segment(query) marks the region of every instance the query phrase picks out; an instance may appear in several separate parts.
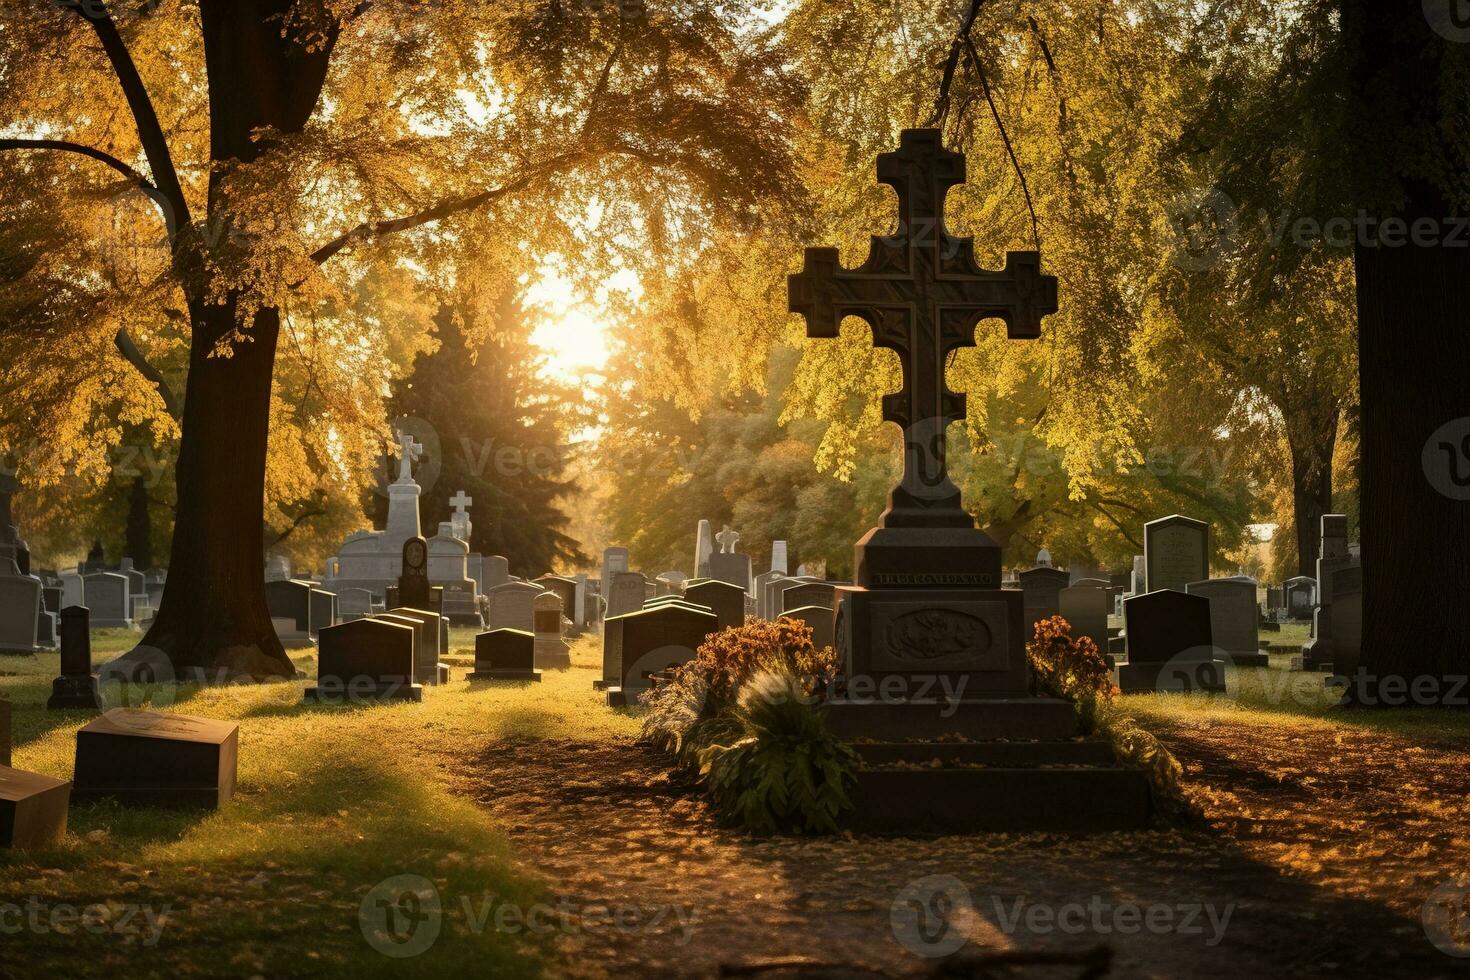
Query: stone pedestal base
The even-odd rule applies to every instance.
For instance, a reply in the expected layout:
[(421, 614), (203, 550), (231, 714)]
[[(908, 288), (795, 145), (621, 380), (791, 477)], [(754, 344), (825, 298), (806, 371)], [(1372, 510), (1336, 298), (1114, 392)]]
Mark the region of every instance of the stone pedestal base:
[(994, 540), (974, 527), (877, 527), (870, 530), (855, 546), (855, 582), (860, 586), (873, 589), (999, 589), (1001, 582), (1001, 552)]
[(47, 710), (79, 709), (94, 710), (102, 710), (103, 706), (96, 676), (89, 674), (83, 675), (64, 675), (53, 680), (53, 692), (47, 702)]
[(837, 588), (834, 632), (836, 649), (848, 692), (855, 697), (879, 696), (886, 700), (933, 700), (943, 697), (951, 700), (987, 696), (1025, 696), (1029, 690), (1029, 673), (1022, 634), (1023, 596), (1020, 591), (993, 589), (869, 589), (858, 586)]
[(417, 683), (398, 682), (388, 683), (374, 683), (370, 678), (355, 678), (351, 682), (340, 685), (323, 685), (307, 688), (304, 693), (304, 702), (329, 704), (345, 701), (376, 701), (381, 702), (402, 701), (421, 702), (423, 697), (423, 686)]
[(1220, 693), (1226, 692), (1224, 662), (1219, 660), (1182, 662), (1177, 661), (1129, 663), (1118, 668), (1120, 690), (1124, 693), (1171, 692), (1178, 693), (1205, 692)]
[(568, 669), (571, 665), (569, 649), (564, 641), (558, 636), (549, 637), (539, 636), (535, 639), (534, 650), (534, 661), (537, 669)]
[(538, 670), (478, 668), (467, 675), (467, 681), (511, 681), (540, 682), (542, 678), (542, 672)]

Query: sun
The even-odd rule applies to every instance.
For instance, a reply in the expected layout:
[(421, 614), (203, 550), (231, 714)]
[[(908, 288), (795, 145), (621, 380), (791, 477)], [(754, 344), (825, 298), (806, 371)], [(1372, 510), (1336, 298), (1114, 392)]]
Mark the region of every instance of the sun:
[(545, 356), (545, 371), (550, 375), (574, 382), (582, 381), (590, 375), (599, 375), (605, 372), (610, 350), (608, 332), (612, 319), (609, 314), (579, 297), (568, 280), (553, 267), (544, 267), (540, 277), (527, 288), (526, 299), (528, 308), (537, 321), (530, 338)]

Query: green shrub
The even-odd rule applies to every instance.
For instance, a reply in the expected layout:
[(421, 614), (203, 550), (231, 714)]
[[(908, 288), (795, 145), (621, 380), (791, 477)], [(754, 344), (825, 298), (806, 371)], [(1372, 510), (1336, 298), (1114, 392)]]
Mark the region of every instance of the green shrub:
[(777, 669), (758, 672), (741, 685), (731, 716), (738, 726), (738, 737), (728, 743), (711, 744), (700, 752), (702, 774), (717, 815), (726, 824), (737, 825), (758, 834), (837, 832), (842, 815), (852, 807), (848, 794), (859, 762), (855, 752), (831, 733), (804, 688), (804, 681), (788, 670)]
[(1190, 818), (1198, 815), (1198, 809), (1189, 801), (1183, 787), (1183, 770), (1177, 759), (1156, 738), (1118, 708), (1116, 698), (1119, 693), (1105, 659), (1089, 637), (1072, 639), (1070, 624), (1059, 615), (1037, 622), (1027, 652), (1037, 693), (1068, 699), (1075, 705), (1084, 732), (1101, 734), (1109, 739), (1121, 763), (1140, 767), (1148, 777), (1156, 806), (1168, 818)]

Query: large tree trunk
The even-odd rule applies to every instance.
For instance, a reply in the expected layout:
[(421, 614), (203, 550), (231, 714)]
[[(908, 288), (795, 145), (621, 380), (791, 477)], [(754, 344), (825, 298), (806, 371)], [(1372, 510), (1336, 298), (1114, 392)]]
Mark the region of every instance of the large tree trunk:
[[(249, 326), (249, 341), (234, 344), (232, 357), (210, 357), (219, 339), (236, 326), (235, 302), (205, 305), (203, 284), (186, 274), (193, 334), (177, 476), (177, 512), (168, 578), (155, 622), (131, 660), (149, 659), (148, 647), (163, 651), (179, 677), (216, 682), (243, 677), (291, 676), (295, 672), (274, 631), (265, 599), (261, 524), (273, 370), (281, 318), (275, 309), (261, 309)], [(181, 269), (204, 268), (187, 250), (229, 245), (231, 217), (220, 187), (230, 165), (250, 163), (267, 147), (256, 135), (265, 128), (288, 134), (301, 131), (317, 105), (337, 35), (337, 26), (321, 7), (289, 0), (200, 0), (200, 13), (210, 94), (212, 170), (207, 221), (215, 240), (201, 243), (192, 231), (182, 236)]]
[(1320, 518), (1332, 509), (1332, 464), (1337, 439), (1339, 416), (1334, 398), (1330, 395), (1316, 402), (1321, 411), (1299, 411), (1292, 414), (1287, 421), (1287, 439), (1292, 458), (1293, 506), (1298, 554), (1297, 574), (1315, 576), (1315, 566), (1321, 538)]
[[(1347, 0), (1344, 26), (1354, 61), (1354, 93), (1365, 111), (1348, 151), (1359, 168), (1357, 184), (1362, 201), (1374, 218), (1430, 219), (1437, 230), (1433, 243), (1356, 248), (1361, 398), (1361, 510), (1364, 614), (1360, 680), (1348, 694), (1363, 704), (1465, 703), (1462, 682), (1470, 666), (1470, 504), (1445, 482), (1453, 464), (1469, 465), (1458, 439), (1448, 454), (1426, 443), (1441, 426), (1470, 418), (1470, 253), (1461, 227), (1457, 240), (1445, 242), (1456, 226), (1450, 219), (1459, 209), (1433, 186), (1413, 174), (1372, 172), (1386, 158), (1382, 143), (1388, 119), (1430, 139), (1444, 113), (1452, 112), (1461, 99), (1445, 98), (1440, 72), (1454, 45), (1432, 32), (1419, 8), (1366, 0)], [(1380, 201), (1384, 182), (1397, 177), (1407, 199), (1391, 211)], [(1431, 695), (1427, 679), (1438, 680)]]
[(178, 499), (169, 570), (161, 606), (142, 645), (164, 652), (179, 678), (219, 682), (244, 677), (293, 676), (294, 669), (275, 633), (265, 600), (261, 519), (272, 372), (280, 321), (274, 310), (257, 315), (251, 334), (254, 342), (238, 345), (232, 358), (209, 357), (215, 339), (234, 326), (233, 306), (203, 307), (194, 318), (188, 389), (182, 426), (183, 436), (177, 466)]

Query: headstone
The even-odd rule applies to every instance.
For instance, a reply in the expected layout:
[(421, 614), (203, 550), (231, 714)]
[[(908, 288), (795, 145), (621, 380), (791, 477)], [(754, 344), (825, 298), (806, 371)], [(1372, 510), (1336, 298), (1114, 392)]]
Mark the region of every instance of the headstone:
[(276, 555), (267, 556), (265, 563), (264, 576), (265, 582), (280, 581), (285, 581), (292, 578), (292, 569), (290, 560), (286, 556)]
[(534, 598), (534, 631), (535, 645), (534, 650), (536, 667), (544, 669), (565, 669), (570, 667), (569, 649), (562, 636), (564, 624), (564, 609), (561, 596), (554, 592), (547, 591)]
[(1047, 566), (1039, 566), (1023, 571), (1018, 576), (1023, 597), (1023, 619), (1022, 626), (1027, 643), (1033, 638), (1035, 622), (1060, 614), (1059, 592), (1068, 586), (1069, 575), (1064, 571)]
[(100, 571), (84, 575), (84, 593), (91, 616), (91, 628), (134, 628), (129, 601), (129, 581), (126, 576), (112, 572)]
[(418, 701), (422, 700), (422, 687), (416, 680), (416, 651), (420, 624), (381, 618), (358, 618), (351, 621), (322, 628), (319, 645), (317, 686), (306, 689), (305, 700), (327, 702), (339, 700)]
[(486, 595), (488, 624), (491, 630), (505, 628), (534, 632), (534, 599), (544, 591), (540, 586), (524, 582), (507, 582), (489, 590)]
[[(268, 608), (279, 639), (287, 649), (311, 646), (315, 641), (312, 634), (312, 584), (296, 580), (266, 582), (265, 587)], [(89, 577), (88, 594), (92, 592), (91, 582)]]
[(339, 597), (334, 593), (320, 589), (312, 588), (309, 596), (311, 607), (311, 631), (314, 636), (319, 636), (321, 629), (337, 624), (340, 620), (339, 607)]
[[(554, 575), (547, 575), (537, 579), (533, 583), (554, 594), (560, 599), (562, 616), (571, 622), (571, 633), (576, 634), (581, 632), (580, 628), (571, 614), (576, 605), (577, 589), (577, 582), (569, 577)], [(558, 633), (563, 632), (559, 628)]]
[(1361, 651), (1362, 619), (1362, 569), (1360, 564), (1337, 570), (1333, 575), (1333, 593), (1331, 623), (1331, 663), (1334, 673), (1343, 676), (1351, 676), (1358, 670)]
[(752, 587), (752, 566), (750, 557), (742, 553), (721, 553), (710, 555), (710, 577), (736, 585), (748, 593)]
[(781, 618), (793, 619), (804, 623), (811, 628), (813, 645), (819, 651), (825, 648), (834, 646), (834, 625), (835, 615), (834, 610), (826, 606), (814, 605), (787, 610), (781, 613)]
[(1269, 656), (1260, 650), (1258, 639), (1259, 608), (1257, 602), (1258, 583), (1249, 577), (1233, 577), (1190, 583), (1187, 587), (1187, 593), (1206, 597), (1210, 601), (1213, 644), (1236, 667), (1269, 667)]
[(814, 606), (823, 606), (835, 609), (837, 587), (834, 583), (820, 582), (807, 582), (803, 581), (788, 585), (780, 590), (780, 613), (784, 615), (788, 611), (798, 608)]
[(756, 576), (754, 584), (756, 604), (756, 615), (762, 619), (775, 619), (775, 613), (771, 596), (778, 593), (767, 594), (774, 583), (787, 581), (788, 577), (782, 572), (773, 570)]
[(662, 595), (681, 593), (688, 578), (684, 573), (675, 570), (671, 570), (659, 574), (655, 579), (657, 594)]
[(716, 616), (718, 628), (722, 630), (743, 625), (745, 621), (745, 592), (737, 586), (717, 579), (707, 579), (689, 584), (682, 595), (689, 603), (710, 608)]
[(505, 680), (539, 682), (542, 678), (541, 670), (536, 669), (535, 648), (536, 636), (530, 632), (508, 629), (497, 629), (477, 634), (475, 641), (475, 670), (468, 675), (468, 680)]
[(788, 573), (788, 542), (784, 540), (774, 540), (772, 544), (772, 554), (770, 571), (784, 575)]
[(372, 592), (363, 588), (350, 588), (342, 590), (337, 596), (339, 616), (345, 623), (370, 616), (376, 611), (374, 599)]
[(20, 575), (30, 575), (31, 571), (29, 550), (27, 544), (20, 536), (18, 527), (13, 522), (11, 503), (13, 494), (20, 488), (14, 477), (8, 473), (0, 473), (0, 565), (8, 561), (14, 563)]
[(1132, 567), (1130, 574), (1129, 594), (1142, 595), (1147, 591), (1146, 586), (1145, 561), (1144, 556), (1133, 556)]
[[(34, 654), (37, 650), (37, 632), (43, 615), (42, 584), (39, 578), (17, 574), (0, 574), (0, 654)], [(5, 559), (4, 564), (14, 569), (13, 560)]]
[(696, 578), (705, 578), (710, 576), (710, 559), (713, 552), (713, 536), (711, 522), (705, 518), (698, 521), (694, 565)]
[(608, 706), (621, 707), (635, 703), (639, 694), (649, 689), (648, 674), (691, 660), (707, 636), (719, 629), (717, 617), (707, 609), (685, 603), (666, 603), (655, 608), (628, 613), (619, 617), (609, 617), (607, 625), (616, 624), (619, 640), (614, 649), (604, 648), (604, 677), (610, 681), (607, 691)]
[(74, 802), (92, 802), (111, 797), (126, 806), (216, 808), (232, 799), (236, 782), (239, 726), (235, 722), (114, 707), (78, 731), (72, 797)]
[(508, 559), (499, 555), (489, 555), (483, 557), (484, 576), (483, 591), (487, 593), (489, 589), (505, 584), (511, 580), (508, 567)]
[(1062, 589), (1057, 593), (1058, 614), (1070, 624), (1072, 638), (1077, 639), (1085, 636), (1092, 640), (1099, 652), (1106, 653), (1108, 648), (1108, 633), (1107, 620), (1112, 604), (1109, 599), (1109, 588), (1078, 583)]
[(1045, 547), (1038, 551), (1035, 562), (1035, 567), (1048, 568), (1053, 568), (1053, 563), (1051, 553)]
[(1290, 619), (1299, 620), (1310, 619), (1317, 598), (1317, 581), (1309, 576), (1297, 576), (1284, 581), (1283, 586), (1286, 614)]
[[(616, 574), (629, 571), (629, 553), (626, 547), (610, 547), (604, 549), (602, 561), (600, 583), (600, 593), (610, 610), (613, 604), (612, 599), (612, 584)], [(614, 615), (611, 611), (606, 615)]]
[(47, 710), (77, 709), (100, 710), (103, 706), (92, 664), (88, 609), (74, 606), (63, 609), (60, 614), (60, 676), (54, 679), (52, 693), (47, 702)]
[(473, 505), (473, 499), (465, 494), (464, 490), (459, 490), (449, 501), (453, 511), (451, 515), (450, 526), (451, 533), (459, 540), (468, 543), (472, 535), (473, 525), (468, 512), (468, 508)]
[(1316, 564), (1316, 591), (1311, 638), (1303, 647), (1303, 667), (1308, 670), (1337, 669), (1335, 653), (1336, 635), (1334, 620), (1338, 579), (1348, 572), (1354, 572), (1347, 579), (1350, 589), (1360, 591), (1360, 559), (1350, 553), (1347, 538), (1348, 531), (1346, 515), (1328, 514), (1321, 517), (1319, 554)]
[(618, 572), (613, 577), (607, 599), (606, 617), (608, 618), (636, 611), (641, 608), (646, 597), (646, 583), (642, 574), (635, 572)]
[(1224, 663), (1216, 657), (1211, 626), (1211, 606), (1207, 598), (1170, 589), (1164, 589), (1125, 600), (1125, 629), (1127, 637), (1128, 664), (1119, 667), (1119, 687), (1124, 693), (1158, 691), (1225, 691)]
[(43, 775), (9, 768), (8, 761), (0, 767), (0, 847), (14, 849), (42, 848), (57, 844), (65, 837), (71, 790), (71, 783)]
[(433, 611), (401, 606), (389, 610), (379, 617), (401, 622), (416, 622), (418, 626), (415, 648), (416, 658), (414, 679), (421, 684), (431, 685), (445, 683), (450, 679), (448, 666), (439, 661), (444, 651), (441, 646), (443, 635), (441, 617)]
[(428, 572), (428, 542), (419, 535), (407, 539), (402, 546), (402, 570), (398, 579), (397, 605), (426, 610), (433, 608), (431, 593), (432, 586)]
[(62, 590), (59, 586), (43, 585), (42, 594), (42, 612), (38, 627), (36, 643), (38, 647), (52, 649), (57, 646), (59, 639), (59, 614), (62, 607)]
[(1145, 523), (1144, 527), (1146, 592), (1152, 592), (1167, 589), (1184, 592), (1189, 582), (1208, 580), (1210, 555), (1209, 524), (1177, 514)]
[(59, 575), (62, 582), (62, 606), (80, 606), (85, 605), (84, 577), (78, 572), (63, 572)]

